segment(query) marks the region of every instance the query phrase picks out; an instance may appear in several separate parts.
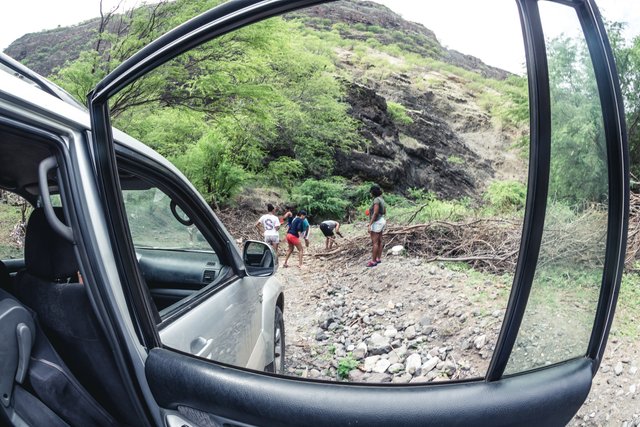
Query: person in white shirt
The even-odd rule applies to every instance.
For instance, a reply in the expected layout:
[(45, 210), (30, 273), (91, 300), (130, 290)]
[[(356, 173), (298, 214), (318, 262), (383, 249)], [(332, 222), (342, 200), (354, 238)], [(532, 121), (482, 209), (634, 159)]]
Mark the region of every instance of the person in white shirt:
[(264, 241), (272, 246), (277, 253), (279, 241), (279, 234), (280, 220), (274, 213), (275, 208), (270, 202), (267, 206), (268, 213), (261, 216), (259, 220), (256, 222), (255, 226), (258, 231), (260, 231), (260, 225), (264, 231)]

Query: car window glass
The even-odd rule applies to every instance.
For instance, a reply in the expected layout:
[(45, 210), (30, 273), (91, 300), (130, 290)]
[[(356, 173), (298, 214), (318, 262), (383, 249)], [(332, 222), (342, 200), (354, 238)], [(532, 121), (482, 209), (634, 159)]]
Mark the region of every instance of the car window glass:
[(147, 184), (144, 188), (126, 189), (131, 181), (123, 181), (123, 196), (129, 227), (134, 245), (139, 266), (149, 290), (152, 299), (163, 318), (183, 306), (184, 302), (190, 300), (213, 286), (224, 277), (226, 269), (211, 246), (192, 222), (185, 221), (186, 215), (180, 209), (180, 217), (173, 214), (178, 208), (172, 208), (172, 200), (163, 190)]
[(24, 241), (27, 221), (32, 210), (32, 206), (23, 198), (15, 194), (5, 190), (0, 190), (0, 260), (19, 258), (23, 258), (24, 250)]
[[(532, 290), (523, 322), (506, 373), (515, 373), (548, 365), (584, 355), (588, 346), (599, 296), (604, 260), (607, 229), (608, 177), (605, 136), (601, 109), (593, 67), (576, 13), (572, 8), (549, 2), (540, 2), (539, 7), (546, 38), (551, 101), (551, 163), (549, 192), (542, 244)], [(550, 23), (564, 22), (568, 31), (560, 33)]]
[(153, 187), (145, 190), (123, 190), (123, 196), (128, 217), (132, 238), (136, 247), (147, 247), (161, 249), (198, 249), (211, 251), (211, 247), (194, 224), (188, 224), (188, 218), (179, 207), (171, 208), (171, 200), (168, 195), (158, 188)]
[[(527, 81), (524, 72), (524, 50), (516, 5), (505, 1), (489, 11), (467, 1), (475, 19), (463, 21), (481, 35), (488, 25), (502, 30), (487, 42), (498, 48), (519, 39), (508, 63), (496, 65), (447, 47), (432, 30), (411, 20), (434, 13), (458, 15), (459, 10), (439, 11), (431, 3), (397, 11), (380, 3), (344, 1), (314, 7), (256, 23), (213, 40), (164, 64), (111, 98), (109, 107), (114, 125), (161, 153), (183, 172), (217, 214), (240, 247), (248, 240), (264, 240), (279, 253), (279, 268), (275, 278), (247, 278), (215, 292), (200, 306), (160, 332), (165, 343), (193, 354), (256, 369), (271, 369), (277, 353), (278, 309), (284, 312), (285, 375), (328, 380), (362, 382), (427, 382), (481, 378), (485, 375), (503, 320), (518, 254), (526, 194), (529, 119)], [(167, 203), (148, 190), (124, 190), (132, 236), (137, 247), (190, 248), (193, 243), (177, 222)], [(382, 254), (371, 260), (372, 240), (367, 227), (377, 205), (385, 220)], [(303, 270), (297, 252), (286, 259), (290, 241), (287, 224), (300, 211), (306, 211), (306, 223), (300, 222)], [(261, 224), (270, 202), (281, 225), (275, 234)], [(319, 226), (324, 220), (337, 220), (340, 226), (330, 242)], [(188, 336), (178, 329), (207, 324), (211, 332)], [(382, 198), (374, 198), (369, 191), (374, 183), (382, 188)], [(221, 328), (221, 317), (238, 319)], [(164, 216), (149, 210), (156, 205)], [(231, 316), (228, 306), (242, 314)], [(286, 206), (294, 206), (288, 218)]]

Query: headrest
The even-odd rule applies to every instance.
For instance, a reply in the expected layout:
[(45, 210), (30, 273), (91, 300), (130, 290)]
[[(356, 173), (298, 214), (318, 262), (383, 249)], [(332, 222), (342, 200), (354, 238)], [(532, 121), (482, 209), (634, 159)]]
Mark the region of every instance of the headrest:
[[(27, 271), (34, 276), (51, 281), (65, 281), (71, 277), (76, 277), (79, 269), (73, 245), (53, 230), (46, 219), (44, 209), (38, 208), (32, 212), (28, 222), (25, 240), (25, 262)], [(54, 210), (57, 217), (65, 224), (63, 209), (57, 206)]]

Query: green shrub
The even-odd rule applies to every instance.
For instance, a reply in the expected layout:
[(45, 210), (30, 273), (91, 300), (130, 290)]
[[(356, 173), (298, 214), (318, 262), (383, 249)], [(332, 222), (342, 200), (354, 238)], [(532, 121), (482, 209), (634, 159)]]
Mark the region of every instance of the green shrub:
[(456, 156), (449, 156), (447, 160), (448, 162), (449, 163), (453, 165), (461, 165), (465, 163), (464, 159), (460, 157)]
[(290, 192), (296, 179), (304, 173), (304, 165), (299, 161), (287, 156), (283, 156), (269, 163), (267, 167), (266, 174), (267, 183), (270, 185), (277, 185), (282, 187), (288, 192)]
[(408, 115), (405, 107), (401, 104), (391, 101), (387, 101), (387, 110), (393, 121), (397, 124), (408, 125), (413, 123), (413, 120)]
[(358, 366), (358, 361), (354, 359), (350, 353), (345, 357), (340, 359), (338, 363), (337, 373), (339, 378), (344, 379), (348, 378), (350, 372)]
[(348, 207), (351, 204), (346, 196), (347, 190), (344, 179), (335, 178), (322, 180), (308, 179), (298, 186), (293, 188), (292, 193), (292, 200), (298, 209), (305, 209), (308, 215), (311, 215), (318, 219), (325, 219), (329, 218), (340, 219), (344, 218)]
[(526, 187), (522, 183), (515, 181), (508, 180), (506, 181), (496, 181), (490, 184), (484, 196), (484, 200), (488, 203), (490, 208), (496, 212), (503, 213), (514, 212), (524, 208), (526, 201)]

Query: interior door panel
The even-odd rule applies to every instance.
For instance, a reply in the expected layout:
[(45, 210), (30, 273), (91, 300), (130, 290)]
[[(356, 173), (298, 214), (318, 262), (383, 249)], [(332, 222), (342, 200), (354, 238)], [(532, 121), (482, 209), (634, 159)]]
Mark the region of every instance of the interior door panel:
[(192, 357), (163, 349), (155, 349), (150, 352), (146, 367), (151, 389), (161, 407), (181, 412), (186, 419), (199, 413), (199, 418), (215, 420), (220, 417), (250, 425), (309, 426), (331, 426), (350, 425), (373, 426), (515, 426), (564, 426), (578, 410), (590, 390), (592, 362), (583, 358), (530, 374), (518, 376), (496, 382), (444, 384), (433, 387), (334, 384), (277, 378), (212, 364)]

